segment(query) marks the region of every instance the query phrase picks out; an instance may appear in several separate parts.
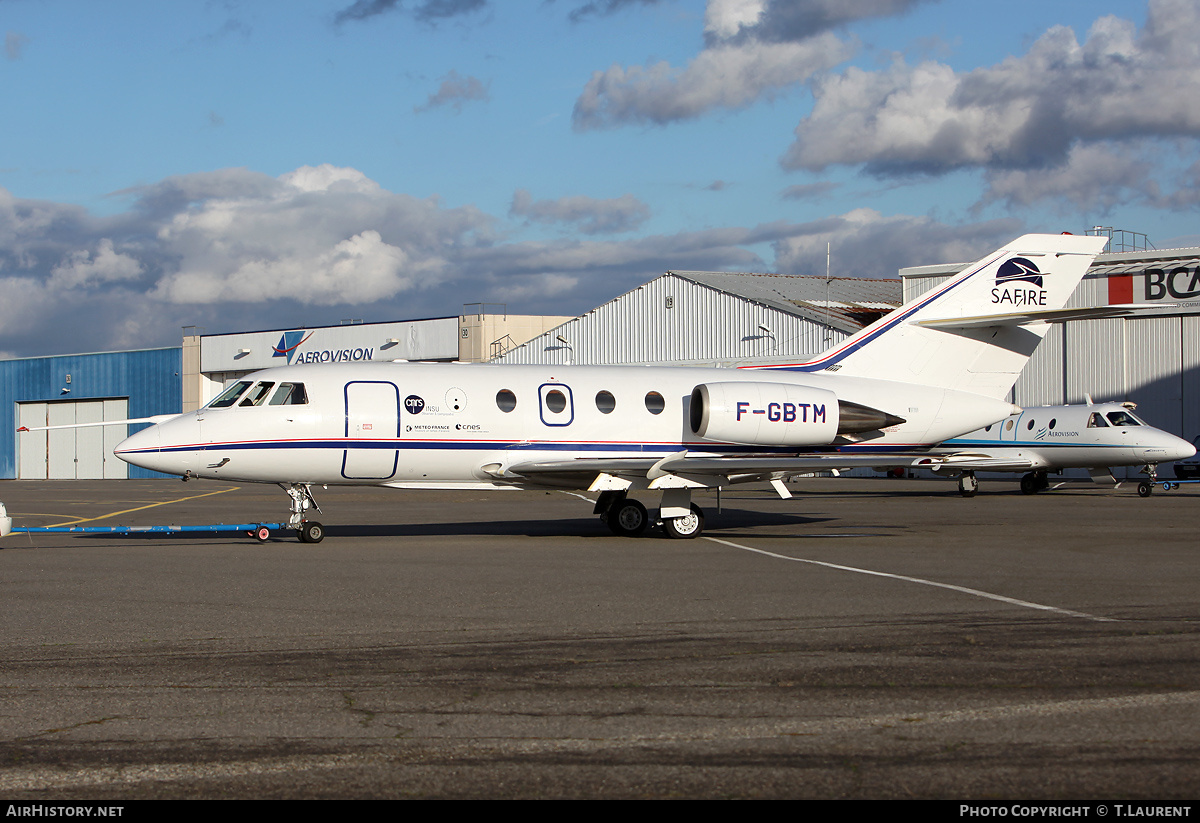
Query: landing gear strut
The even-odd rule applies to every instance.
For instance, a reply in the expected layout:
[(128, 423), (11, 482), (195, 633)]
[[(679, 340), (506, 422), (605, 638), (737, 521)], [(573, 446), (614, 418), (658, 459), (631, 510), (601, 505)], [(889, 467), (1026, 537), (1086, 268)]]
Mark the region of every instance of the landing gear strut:
[(306, 543), (320, 543), (324, 537), (324, 528), (322, 524), (316, 521), (306, 519), (304, 515), (308, 509), (313, 508), (319, 513), (323, 513), (312, 495), (309, 484), (279, 484), (287, 493), (291, 500), (291, 515), (288, 522), (289, 527), (297, 530), (300, 541)]
[(1157, 464), (1148, 464), (1142, 468), (1142, 472), (1148, 475), (1149, 480), (1141, 481), (1138, 485), (1138, 494), (1142, 497), (1149, 497), (1153, 491), (1153, 486), (1157, 481)]

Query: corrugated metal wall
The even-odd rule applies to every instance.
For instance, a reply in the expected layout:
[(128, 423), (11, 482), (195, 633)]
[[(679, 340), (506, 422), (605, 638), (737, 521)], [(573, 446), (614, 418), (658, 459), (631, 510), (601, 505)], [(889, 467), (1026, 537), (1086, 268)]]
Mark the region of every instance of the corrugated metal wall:
[[(18, 433), (16, 417), (19, 403), (70, 401), (89, 399), (129, 398), (128, 413), (131, 418), (179, 412), (181, 408), (181, 390), (182, 348), (171, 348), (125, 352), (73, 355), (0, 361), (0, 427), (11, 435), (0, 438), (0, 478), (17, 478)], [(161, 475), (130, 466), (129, 477), (156, 477)], [(130, 426), (134, 430), (142, 426)]]
[[(846, 333), (668, 274), (654, 280), (508, 352), (495, 362), (531, 364), (622, 364), (733, 360), (778, 355), (810, 355), (846, 339)], [(766, 326), (770, 334), (758, 327)]]

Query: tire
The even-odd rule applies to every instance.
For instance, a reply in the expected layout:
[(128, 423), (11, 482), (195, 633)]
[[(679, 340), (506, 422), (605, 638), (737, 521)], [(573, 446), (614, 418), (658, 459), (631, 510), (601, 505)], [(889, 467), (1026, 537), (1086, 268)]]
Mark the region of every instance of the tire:
[(664, 531), (669, 538), (676, 539), (694, 539), (702, 533), (704, 526), (704, 516), (702, 510), (692, 503), (690, 515), (684, 517), (668, 519), (663, 521)]
[(1036, 494), (1042, 486), (1035, 474), (1030, 473), (1023, 476), (1020, 482), (1020, 487), (1023, 494), (1029, 495)]
[(620, 536), (633, 537), (641, 534), (647, 529), (649, 522), (648, 514), (645, 506), (635, 499), (624, 499), (608, 510), (606, 522), (612, 532)]
[(1151, 496), (1153, 486), (1149, 481), (1143, 481), (1138, 484), (1138, 494), (1143, 498)]
[(960, 495), (964, 497), (971, 497), (975, 496), (978, 490), (978, 479), (972, 474), (964, 474), (959, 478), (958, 487)]
[(266, 542), (270, 536), (270, 530), (265, 526), (258, 526), (251, 534), (259, 543)]
[(305, 521), (298, 531), (300, 541), (307, 543), (320, 543), (324, 538), (324, 529), (323, 525), (315, 521)]

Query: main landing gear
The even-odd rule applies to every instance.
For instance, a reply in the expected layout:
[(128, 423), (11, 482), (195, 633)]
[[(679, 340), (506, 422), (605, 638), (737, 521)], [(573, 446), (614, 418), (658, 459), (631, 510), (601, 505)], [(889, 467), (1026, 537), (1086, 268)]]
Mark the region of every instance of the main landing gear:
[(959, 477), (958, 486), (960, 494), (965, 497), (972, 497), (976, 495), (979, 486), (978, 481), (973, 471), (966, 471)]
[(291, 500), (291, 515), (288, 522), (288, 526), (296, 530), (300, 541), (306, 543), (320, 543), (324, 537), (324, 528), (322, 524), (314, 520), (308, 520), (305, 516), (305, 512), (311, 508), (315, 509), (318, 513), (322, 513), (311, 492), (309, 484), (280, 484), (281, 488), (285, 489)]
[[(649, 513), (645, 506), (637, 500), (627, 497), (625, 491), (602, 491), (593, 510), (614, 534), (621, 536), (637, 536), (645, 532), (652, 523)], [(664, 493), (664, 509), (677, 511), (681, 508), (688, 510), (688, 514), (661, 518), (664, 532), (668, 537), (678, 539), (691, 539), (700, 535), (704, 527), (704, 516), (700, 507), (690, 503), (690, 492), (686, 489), (672, 489), (669, 504)]]
[(1020, 487), (1023, 494), (1030, 495), (1035, 494), (1048, 488), (1049, 484), (1046, 471), (1032, 471), (1024, 475), (1020, 482)]

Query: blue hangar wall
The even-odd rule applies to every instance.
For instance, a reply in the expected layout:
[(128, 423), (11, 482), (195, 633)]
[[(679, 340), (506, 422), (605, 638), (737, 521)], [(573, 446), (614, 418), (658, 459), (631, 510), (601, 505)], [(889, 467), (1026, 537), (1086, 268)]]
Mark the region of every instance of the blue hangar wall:
[[(182, 349), (177, 347), (134, 351), (53, 356), (0, 361), (0, 430), (9, 436), (0, 435), (0, 478), (13, 479), (18, 477), (18, 437), (37, 433), (17, 435), (19, 404), (106, 399), (127, 399), (128, 419), (164, 414), (178, 414), (181, 410), (182, 384)], [(159, 474), (129, 465), (128, 478), (163, 477)], [(149, 424), (128, 425), (130, 434)]]

